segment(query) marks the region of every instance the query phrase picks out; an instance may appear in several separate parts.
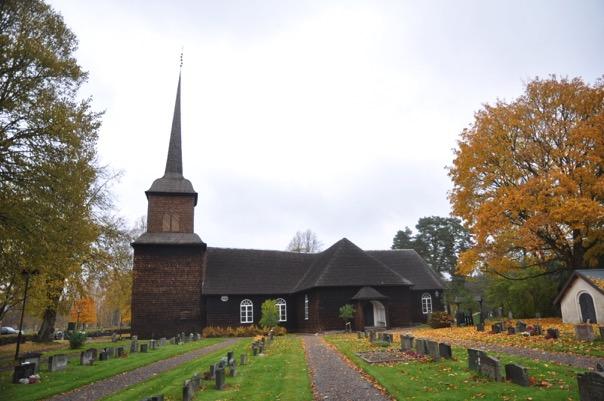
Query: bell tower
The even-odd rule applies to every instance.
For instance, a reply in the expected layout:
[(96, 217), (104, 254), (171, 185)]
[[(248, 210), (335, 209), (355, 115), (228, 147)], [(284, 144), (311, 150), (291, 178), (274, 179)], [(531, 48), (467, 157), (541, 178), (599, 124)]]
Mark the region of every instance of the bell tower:
[(201, 291), (203, 272), (203, 262), (206, 245), (194, 231), (194, 208), (197, 203), (197, 195), (190, 181), (183, 177), (181, 137), (181, 112), (180, 108), (181, 80), (179, 75), (168, 153), (164, 175), (154, 181), (150, 188), (145, 193), (148, 201), (147, 220), (147, 231), (132, 243), (134, 250), (131, 332), (141, 338), (172, 336), (180, 332), (199, 332), (202, 326)]

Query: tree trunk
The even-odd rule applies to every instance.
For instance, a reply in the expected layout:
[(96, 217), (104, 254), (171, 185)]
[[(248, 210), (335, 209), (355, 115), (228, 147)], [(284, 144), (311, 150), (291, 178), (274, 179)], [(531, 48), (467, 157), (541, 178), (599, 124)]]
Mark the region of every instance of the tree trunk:
[(53, 335), (55, 330), (54, 325), (55, 327), (56, 317), (57, 313), (55, 308), (51, 307), (47, 307), (44, 312), (43, 321), (37, 335), (36, 341), (41, 342), (49, 342), (53, 340)]

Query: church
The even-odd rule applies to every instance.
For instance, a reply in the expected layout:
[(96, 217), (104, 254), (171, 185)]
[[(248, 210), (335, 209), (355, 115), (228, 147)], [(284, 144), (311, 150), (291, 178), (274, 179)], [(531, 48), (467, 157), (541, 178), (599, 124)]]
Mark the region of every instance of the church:
[(145, 193), (148, 201), (146, 232), (132, 243), (134, 249), (131, 329), (139, 338), (168, 337), (180, 332), (200, 332), (205, 326), (237, 326), (259, 324), (261, 303), (268, 299), (276, 299), (279, 323), (291, 332), (314, 332), (343, 329), (344, 325), (338, 315), (341, 305), (352, 304), (355, 309), (352, 329), (359, 330), (369, 327), (401, 327), (425, 321), (430, 313), (443, 310), (443, 286), (439, 277), (414, 250), (363, 250), (345, 237), (324, 251), (314, 254), (271, 250), (216, 248), (207, 246), (194, 231), (194, 211), (198, 197), (191, 182), (184, 177), (181, 146), (180, 77), (179, 78), (164, 177), (156, 179)]

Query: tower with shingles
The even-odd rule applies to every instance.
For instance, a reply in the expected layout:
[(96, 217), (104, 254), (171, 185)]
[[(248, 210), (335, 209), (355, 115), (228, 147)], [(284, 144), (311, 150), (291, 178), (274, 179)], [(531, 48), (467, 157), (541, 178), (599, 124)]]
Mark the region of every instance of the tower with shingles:
[(190, 181), (183, 177), (180, 106), (181, 81), (179, 76), (171, 133), (164, 177), (155, 180), (146, 194), (148, 204), (146, 232), (132, 243), (134, 250), (131, 333), (143, 338), (171, 336), (181, 332), (200, 332), (202, 325), (202, 312), (201, 291), (206, 245), (194, 231), (194, 208), (197, 203), (197, 195)]

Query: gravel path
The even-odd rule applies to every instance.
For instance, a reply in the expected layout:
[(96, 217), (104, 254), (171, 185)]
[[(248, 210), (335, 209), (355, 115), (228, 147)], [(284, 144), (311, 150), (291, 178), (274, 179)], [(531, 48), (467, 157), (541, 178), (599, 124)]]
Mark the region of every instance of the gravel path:
[(96, 382), (80, 387), (70, 392), (54, 396), (46, 400), (49, 401), (92, 401), (100, 399), (138, 383), (149, 379), (155, 375), (174, 368), (182, 364), (231, 345), (241, 340), (237, 338), (232, 338), (219, 343), (215, 344), (192, 351), (188, 353), (160, 361)]
[[(499, 345), (467, 340), (455, 340), (451, 341), (447, 339), (445, 342), (458, 346), (486, 351), (495, 352), (530, 358), (546, 362), (553, 362), (584, 369), (595, 369), (597, 362), (604, 364), (604, 358), (600, 357), (596, 357), (567, 353), (562, 353), (525, 348)], [(443, 341), (435, 337), (427, 336), (417, 338), (425, 338), (439, 341)], [(403, 332), (396, 332), (397, 336)], [(414, 330), (411, 329), (406, 331), (412, 332)]]
[(308, 364), (311, 370), (311, 376), (315, 391), (316, 400), (351, 401), (391, 401), (385, 396), (379, 391), (359, 373), (347, 364), (339, 353), (326, 345), (323, 339), (318, 336), (303, 336)]

